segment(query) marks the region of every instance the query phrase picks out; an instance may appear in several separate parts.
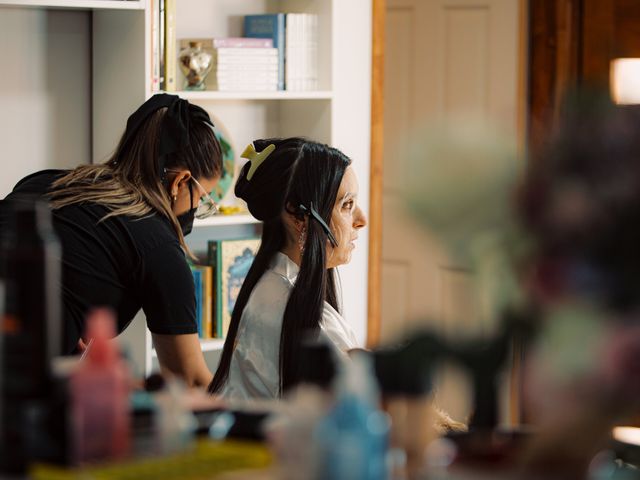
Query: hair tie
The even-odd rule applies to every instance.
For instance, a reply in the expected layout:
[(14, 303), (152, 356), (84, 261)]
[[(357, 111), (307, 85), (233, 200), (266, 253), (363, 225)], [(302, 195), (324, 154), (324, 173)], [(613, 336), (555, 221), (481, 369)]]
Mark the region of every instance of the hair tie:
[(130, 142), (140, 127), (153, 113), (162, 108), (167, 108), (160, 131), (160, 136), (158, 150), (158, 175), (164, 181), (166, 156), (182, 149), (190, 144), (189, 132), (191, 120), (200, 121), (213, 127), (214, 125), (206, 111), (197, 105), (192, 104), (176, 95), (166, 94), (156, 94), (139, 107), (128, 119), (123, 142), (123, 147)]
[(325, 231), (330, 242), (334, 248), (337, 247), (338, 244), (333, 234), (330, 229), (326, 223), (314, 208), (311, 201), (309, 208), (302, 204), (298, 205), (300, 210), (311, 218), (316, 220), (320, 224), (321, 228)]
[(245, 149), (241, 155), (241, 157), (250, 160), (250, 167), (246, 175), (247, 181), (251, 180), (254, 174), (257, 169), (267, 158), (275, 149), (275, 144), (270, 144), (260, 152), (256, 152), (254, 145), (251, 142)]

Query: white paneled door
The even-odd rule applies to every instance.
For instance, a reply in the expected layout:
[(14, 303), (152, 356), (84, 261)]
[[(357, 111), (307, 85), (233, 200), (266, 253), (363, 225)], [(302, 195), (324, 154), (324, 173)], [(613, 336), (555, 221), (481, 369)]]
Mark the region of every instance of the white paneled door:
[[(476, 303), (471, 294), (470, 273), (465, 265), (457, 265), (447, 257), (446, 250), (431, 233), (420, 226), (406, 213), (402, 197), (402, 190), (409, 172), (399, 151), (403, 149), (404, 135), (418, 125), (454, 116), (471, 114), (516, 132), (518, 103), (519, 0), (387, 0), (384, 87), (384, 149), (381, 338), (383, 343), (392, 341), (414, 327), (416, 322), (429, 322), (441, 332), (453, 335), (471, 328), (478, 317)], [(468, 396), (456, 373), (449, 372), (439, 384), (438, 403), (454, 416), (462, 420), (468, 414)]]

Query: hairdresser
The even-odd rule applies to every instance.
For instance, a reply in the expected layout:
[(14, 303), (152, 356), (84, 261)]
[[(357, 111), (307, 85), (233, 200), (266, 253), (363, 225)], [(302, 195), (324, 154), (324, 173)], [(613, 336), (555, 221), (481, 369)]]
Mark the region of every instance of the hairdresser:
[(195, 216), (202, 219), (216, 212), (216, 205), (210, 195), (220, 176), (222, 165), (220, 146), (214, 134), (212, 121), (204, 110), (174, 95), (158, 94), (150, 98), (129, 117), (125, 131), (113, 155), (103, 164), (82, 165), (72, 170), (47, 170), (34, 173), (20, 180), (9, 195), (0, 203), (0, 231), (7, 227), (6, 206), (24, 194), (38, 195), (51, 206), (54, 227), (62, 246), (63, 351), (67, 354), (81, 353), (92, 340), (85, 337), (85, 319), (88, 311), (97, 306), (108, 306), (116, 313), (118, 334), (125, 330), (139, 310), (143, 309), (163, 373), (179, 375), (191, 386), (207, 386), (213, 377), (205, 362), (197, 335), (195, 289), (187, 258), (190, 253), (184, 238), (191, 230)]

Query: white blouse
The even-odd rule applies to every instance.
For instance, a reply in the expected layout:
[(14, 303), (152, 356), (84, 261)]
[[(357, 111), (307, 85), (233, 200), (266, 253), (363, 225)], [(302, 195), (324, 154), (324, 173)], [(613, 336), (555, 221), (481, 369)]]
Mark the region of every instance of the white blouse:
[[(268, 268), (255, 286), (243, 311), (237, 335), (235, 348), (232, 357), (227, 381), (220, 392), (222, 396), (231, 399), (274, 398), (279, 397), (279, 362), (280, 340), (283, 317), (287, 302), (298, 273), (299, 267), (283, 253), (277, 252)], [(321, 334), (326, 336), (338, 349), (344, 352), (357, 346), (355, 336), (351, 328), (337, 311), (329, 303), (325, 302), (321, 323)]]

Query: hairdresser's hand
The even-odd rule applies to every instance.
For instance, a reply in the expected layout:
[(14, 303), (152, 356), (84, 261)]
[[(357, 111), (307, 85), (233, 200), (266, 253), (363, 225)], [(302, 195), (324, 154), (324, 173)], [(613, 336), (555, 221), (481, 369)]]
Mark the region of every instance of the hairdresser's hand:
[(216, 409), (227, 408), (228, 406), (226, 401), (220, 396), (216, 395), (212, 395), (200, 388), (190, 388), (185, 393), (185, 407), (192, 411), (204, 411)]

